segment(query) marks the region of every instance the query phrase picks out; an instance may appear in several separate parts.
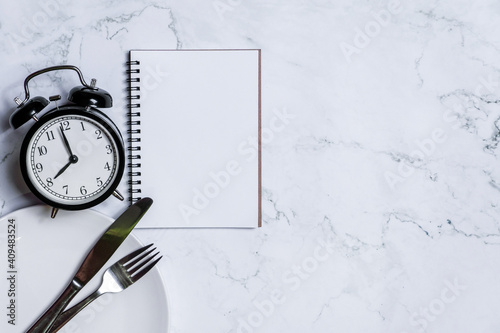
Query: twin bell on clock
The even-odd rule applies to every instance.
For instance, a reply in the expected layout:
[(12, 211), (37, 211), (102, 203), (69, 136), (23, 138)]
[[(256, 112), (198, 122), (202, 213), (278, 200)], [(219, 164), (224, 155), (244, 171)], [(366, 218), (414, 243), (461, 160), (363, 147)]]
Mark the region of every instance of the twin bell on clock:
[[(124, 142), (117, 127), (110, 118), (96, 108), (111, 108), (113, 99), (108, 92), (95, 86), (96, 82), (93, 78), (90, 84), (86, 83), (80, 70), (76, 66), (63, 65), (46, 68), (30, 74), (24, 81), (25, 99), (14, 98), (17, 106), (10, 117), (10, 125), (15, 129), (30, 121), (34, 121), (23, 141), (20, 152), (20, 165), (22, 176), (28, 187), (36, 197), (53, 208), (51, 216), (55, 217), (59, 209), (72, 210), (81, 210), (97, 205), (112, 195), (123, 201), (123, 197), (116, 189), (123, 175), (125, 163)], [(67, 103), (59, 106), (57, 102), (61, 96), (52, 96), (48, 99), (40, 96), (31, 98), (28, 86), (30, 80), (41, 74), (57, 70), (71, 70), (77, 73), (82, 85), (70, 90)], [(39, 115), (50, 104), (49, 100), (55, 103), (55, 107)]]

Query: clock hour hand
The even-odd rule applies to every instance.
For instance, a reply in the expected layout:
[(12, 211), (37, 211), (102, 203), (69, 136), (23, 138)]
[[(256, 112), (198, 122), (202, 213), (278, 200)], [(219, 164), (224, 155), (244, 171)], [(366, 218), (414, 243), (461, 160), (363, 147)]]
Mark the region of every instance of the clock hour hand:
[(74, 164), (78, 162), (78, 157), (75, 155), (71, 155), (73, 156), (70, 156), (68, 163), (62, 167), (60, 171), (54, 176), (54, 180), (55, 179), (59, 176), (72, 164)]
[(70, 145), (64, 132), (63, 126), (61, 123), (60, 128), (64, 144), (68, 151), (70, 155), (70, 156), (74, 156), (74, 155), (71, 149)]
[(60, 170), (59, 171), (54, 177), (54, 179), (55, 179), (63, 173), (72, 163), (71, 161), (69, 162)]

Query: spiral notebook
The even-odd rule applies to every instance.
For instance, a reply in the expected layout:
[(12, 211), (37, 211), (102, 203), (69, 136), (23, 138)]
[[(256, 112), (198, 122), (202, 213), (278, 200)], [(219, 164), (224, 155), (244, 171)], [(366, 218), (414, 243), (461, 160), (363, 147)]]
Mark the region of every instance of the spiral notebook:
[(182, 228), (187, 227), (207, 227), (252, 228), (261, 226), (261, 179), (260, 112), (261, 108), (260, 87), (260, 50), (131, 50), (128, 64), (130, 100), (129, 141), (129, 167), (130, 201), (134, 202), (142, 196), (151, 197), (155, 203), (148, 212), (142, 228), (164, 227)]

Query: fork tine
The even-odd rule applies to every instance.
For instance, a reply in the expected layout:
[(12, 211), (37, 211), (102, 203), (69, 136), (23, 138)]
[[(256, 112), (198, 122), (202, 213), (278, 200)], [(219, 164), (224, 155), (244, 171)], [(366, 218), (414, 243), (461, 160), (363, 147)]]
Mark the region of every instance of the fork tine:
[(134, 266), (142, 260), (157, 248), (154, 248), (144, 253), (123, 265), (127, 270), (128, 270)]
[(149, 248), (154, 244), (152, 243), (150, 244), (145, 246), (129, 254), (118, 261), (117, 263), (119, 263), (123, 265), (134, 258), (138, 255), (143, 252)]
[[(135, 282), (141, 278), (159, 262), (162, 257), (161, 255), (160, 257), (152, 262), (151, 263), (136, 274), (131, 277), (134, 283)], [(158, 254), (157, 252), (155, 255), (155, 257), (157, 253)]]
[(130, 269), (127, 269), (128, 274), (131, 275), (135, 273), (135, 272), (139, 270), (143, 267), (156, 256), (160, 253), (158, 252), (156, 252), (156, 253), (143, 260), (133, 267), (131, 265)]

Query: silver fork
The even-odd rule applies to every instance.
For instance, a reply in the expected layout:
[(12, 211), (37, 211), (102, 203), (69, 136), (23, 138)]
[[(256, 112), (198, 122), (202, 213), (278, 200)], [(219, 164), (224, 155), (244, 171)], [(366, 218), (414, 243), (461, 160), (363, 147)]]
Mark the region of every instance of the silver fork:
[(60, 314), (55, 321), (49, 332), (54, 333), (58, 331), (70, 320), (89, 304), (100, 296), (106, 293), (116, 293), (124, 290), (136, 282), (146, 274), (162, 257), (162, 256), (150, 262), (157, 256), (159, 252), (150, 255), (156, 248), (144, 252), (154, 244), (150, 244), (135, 251), (124, 257), (108, 268), (104, 273), (100, 287), (92, 294), (74, 306)]

